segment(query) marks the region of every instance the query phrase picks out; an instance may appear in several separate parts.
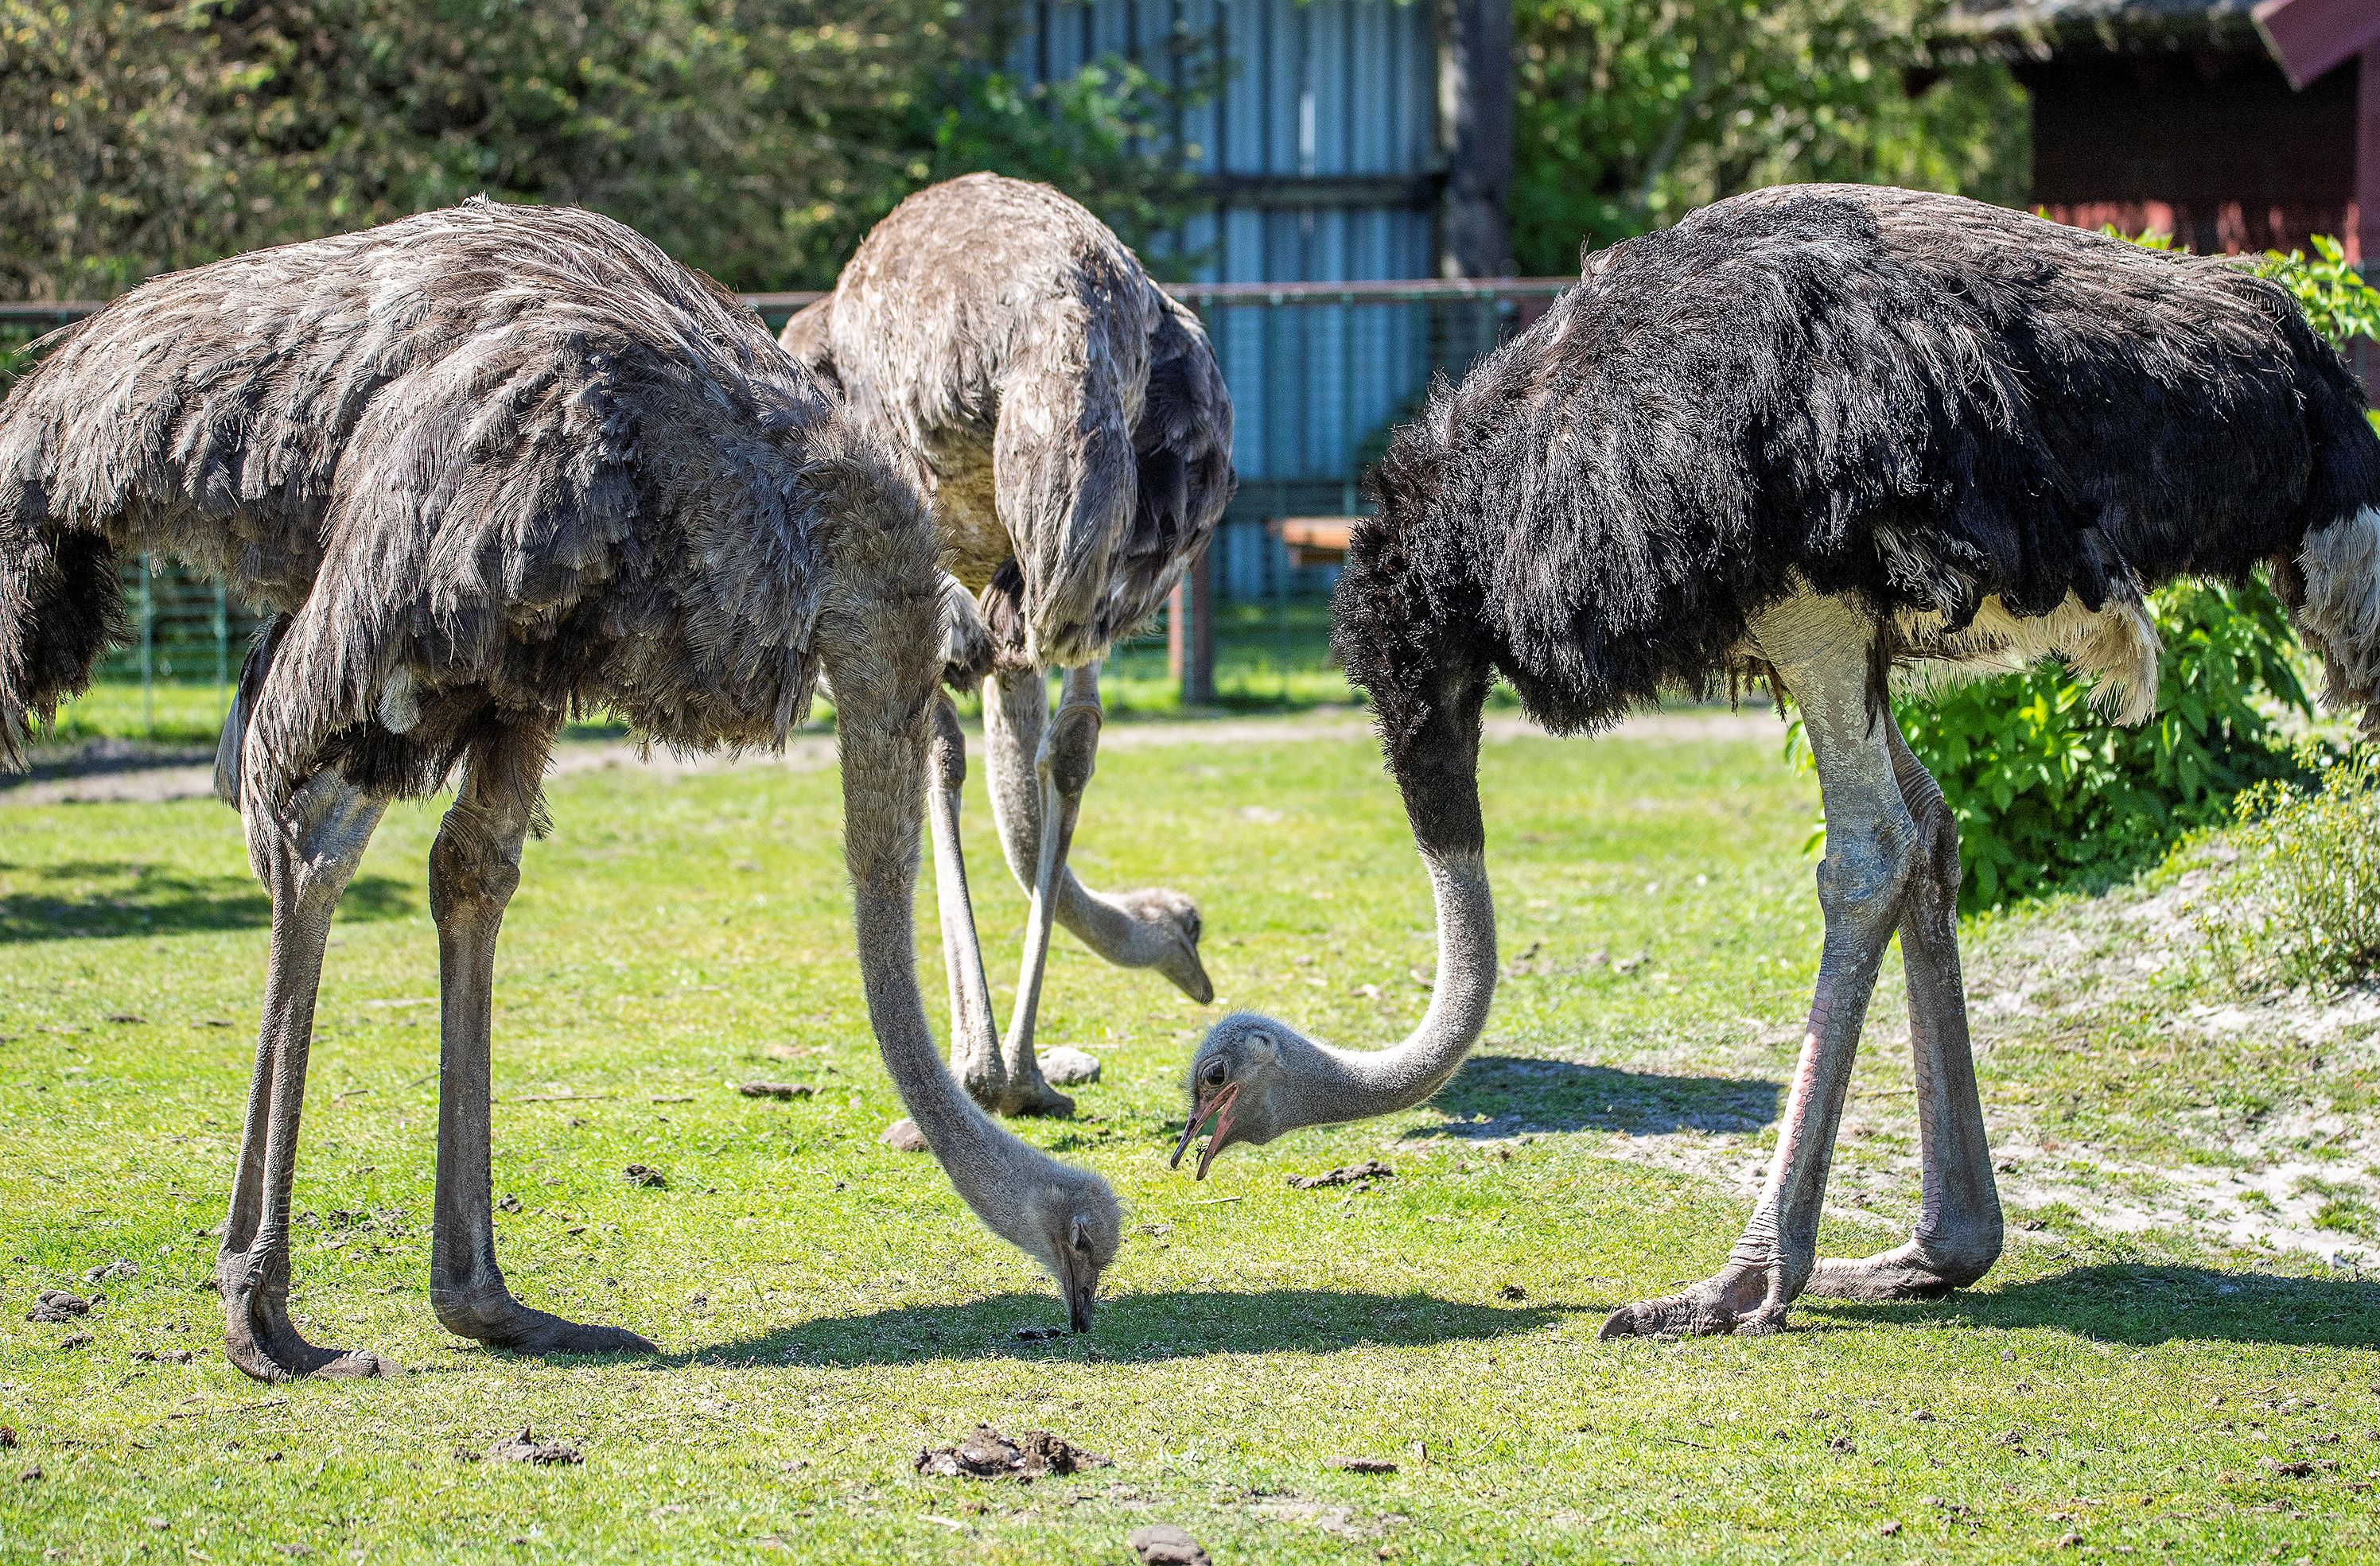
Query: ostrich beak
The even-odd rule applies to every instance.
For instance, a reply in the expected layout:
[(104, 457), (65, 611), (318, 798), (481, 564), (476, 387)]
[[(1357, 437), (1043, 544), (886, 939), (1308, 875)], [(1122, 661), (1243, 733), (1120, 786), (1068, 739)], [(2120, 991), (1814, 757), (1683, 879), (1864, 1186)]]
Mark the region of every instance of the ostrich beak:
[(1079, 1334), (1089, 1330), (1097, 1293), (1098, 1279), (1095, 1273), (1087, 1278), (1070, 1278), (1065, 1288), (1072, 1330)]
[(1174, 957), (1164, 967), (1165, 976), (1191, 1000), (1201, 1005), (1211, 1003), (1214, 998), (1214, 989), (1195, 943), (1185, 937), (1182, 941)]
[(1217, 1118), (1214, 1138), (1197, 1167), (1197, 1178), (1203, 1179), (1217, 1146), (1222, 1139), (1228, 1122), (1227, 1112), (1239, 1091), (1240, 1085), (1235, 1082), (1228, 1084), (1205, 1103), (1195, 1109), (1170, 1159), (1170, 1167), (1177, 1168), (1200, 1129), (1211, 1118)]

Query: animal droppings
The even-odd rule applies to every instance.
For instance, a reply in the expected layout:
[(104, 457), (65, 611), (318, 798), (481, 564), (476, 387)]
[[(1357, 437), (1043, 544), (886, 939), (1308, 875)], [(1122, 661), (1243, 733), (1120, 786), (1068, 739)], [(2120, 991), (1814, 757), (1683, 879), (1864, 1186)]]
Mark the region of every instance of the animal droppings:
[(760, 1080), (744, 1082), (738, 1088), (739, 1093), (749, 1098), (763, 1098), (789, 1101), (796, 1098), (806, 1098), (813, 1096), (817, 1090), (814, 1085), (803, 1082), (775, 1082)]
[(1068, 1047), (1058, 1047), (1040, 1054), (1039, 1062), (1046, 1080), (1053, 1085), (1064, 1086), (1096, 1084), (1100, 1078), (1101, 1065), (1098, 1058), (1083, 1050)]
[(905, 1118), (892, 1123), (880, 1136), (879, 1141), (894, 1150), (904, 1152), (918, 1152), (927, 1150), (928, 1144), (922, 1134), (912, 1120)]
[(1049, 1475), (1068, 1475), (1098, 1467), (1113, 1466), (1109, 1458), (1080, 1449), (1046, 1430), (1027, 1430), (1013, 1441), (988, 1425), (978, 1425), (965, 1440), (954, 1447), (921, 1450), (912, 1463), (917, 1473), (929, 1476), (993, 1479), (1014, 1477), (1024, 1483)]
[(1399, 1471), (1399, 1463), (1393, 1459), (1365, 1456), (1342, 1458), (1334, 1465), (1343, 1471), (1354, 1474), (1372, 1475), (1392, 1474)]
[(641, 1163), (632, 1163), (622, 1171), (620, 1178), (625, 1183), (640, 1187), (665, 1188), (666, 1181), (661, 1171)]
[(498, 1209), (509, 1213), (517, 1213), (523, 1210), (523, 1205), (516, 1194), (507, 1193), (497, 1201), (495, 1205)]
[(91, 1307), (91, 1301), (65, 1291), (43, 1291), (26, 1317), (27, 1321), (47, 1323), (66, 1323), (74, 1317), (87, 1314)]
[(193, 1357), (191, 1351), (185, 1349), (162, 1349), (158, 1350), (135, 1350), (130, 1353), (129, 1359), (139, 1362), (169, 1363), (186, 1365), (192, 1363)]
[(1015, 1340), (1025, 1341), (1036, 1341), (1058, 1339), (1063, 1335), (1063, 1329), (1055, 1327), (1040, 1326), (1017, 1327), (1011, 1335)]
[(1194, 1537), (1178, 1526), (1168, 1523), (1144, 1526), (1132, 1532), (1126, 1540), (1144, 1566), (1210, 1566), (1210, 1558)]
[(1380, 1160), (1371, 1159), (1359, 1164), (1336, 1168), (1321, 1175), (1308, 1177), (1290, 1176), (1286, 1184), (1294, 1189), (1315, 1189), (1358, 1184), (1394, 1177), (1394, 1169)]
[(86, 1280), (93, 1284), (100, 1284), (121, 1279), (128, 1279), (139, 1275), (140, 1269), (137, 1263), (128, 1258), (119, 1259), (91, 1269), (85, 1273)]
[(1499, 1290), (1499, 1297), (1506, 1301), (1516, 1302), (1526, 1300), (1527, 1295), (1526, 1291), (1523, 1286), (1513, 1283), (1507, 1283)]
[(577, 1464), (584, 1461), (582, 1452), (576, 1447), (560, 1440), (539, 1441), (533, 1435), (531, 1426), (525, 1425), (518, 1434), (498, 1442), (489, 1450), (488, 1456), (498, 1461), (528, 1463), (540, 1465)]

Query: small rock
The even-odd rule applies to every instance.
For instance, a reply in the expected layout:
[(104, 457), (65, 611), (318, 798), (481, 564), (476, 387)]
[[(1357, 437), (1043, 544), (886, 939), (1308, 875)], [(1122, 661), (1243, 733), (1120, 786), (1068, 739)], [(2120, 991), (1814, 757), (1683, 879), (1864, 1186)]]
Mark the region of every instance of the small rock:
[(165, 1531), (169, 1529), (171, 1524), (168, 1519), (161, 1516), (151, 1516), (145, 1519), (146, 1524), (154, 1531)]
[(91, 1301), (64, 1291), (50, 1290), (40, 1293), (33, 1307), (27, 1313), (27, 1321), (45, 1323), (64, 1323), (75, 1317), (87, 1314), (91, 1307)]
[(497, 1443), (490, 1449), (488, 1456), (498, 1461), (524, 1462), (541, 1465), (583, 1463), (583, 1453), (575, 1447), (560, 1440), (540, 1441), (534, 1437), (530, 1426), (525, 1425), (518, 1434)]
[(523, 1204), (516, 1195), (507, 1193), (495, 1203), (497, 1208), (507, 1213), (517, 1213), (523, 1210)]
[(137, 1263), (128, 1258), (120, 1258), (103, 1266), (90, 1269), (85, 1275), (88, 1281), (96, 1285), (121, 1279), (128, 1279), (139, 1275), (140, 1269)]
[(57, 1346), (60, 1350), (76, 1350), (89, 1346), (93, 1341), (93, 1335), (87, 1331), (79, 1331), (70, 1334), (60, 1341)]
[(780, 1082), (757, 1080), (744, 1082), (737, 1090), (741, 1095), (751, 1098), (762, 1098), (783, 1100), (811, 1097), (816, 1093), (816, 1086), (804, 1082)]
[(2046, 1230), (2047, 1226), (2046, 1220), (2039, 1219), (2026, 1219), (2019, 1226), (2025, 1232), (2041, 1232)]
[(640, 1187), (665, 1188), (666, 1181), (662, 1172), (656, 1169), (641, 1163), (632, 1163), (622, 1171), (620, 1177), (624, 1182)]
[(1070, 1086), (1095, 1084), (1099, 1080), (1101, 1068), (1099, 1059), (1083, 1050), (1069, 1047), (1058, 1047), (1041, 1054), (1038, 1059), (1045, 1079), (1054, 1086)]
[(11, 1426), (0, 1423), (0, 1450), (14, 1449), (18, 1443), (18, 1431)]
[(1377, 1457), (1358, 1456), (1341, 1459), (1335, 1465), (1345, 1472), (1370, 1475), (1391, 1474), (1398, 1472), (1399, 1464), (1395, 1460)]
[(1179, 1526), (1169, 1524), (1156, 1524), (1135, 1530), (1128, 1536), (1127, 1543), (1136, 1553), (1143, 1566), (1210, 1566), (1210, 1558), (1194, 1537)]
[(927, 1150), (928, 1145), (921, 1132), (911, 1119), (905, 1118), (892, 1123), (880, 1136), (879, 1141), (894, 1150), (904, 1152), (921, 1152)]
[(2080, 1533), (2070, 1532), (2059, 1536), (2053, 1548), (2071, 1548), (2079, 1547), (2082, 1541)]
[(1856, 1451), (1855, 1444), (1848, 1435), (1838, 1435), (1828, 1442), (1829, 1450), (1843, 1455), (1853, 1455)]
[(1518, 1302), (1525, 1300), (1527, 1296), (1526, 1291), (1523, 1286), (1513, 1283), (1508, 1283), (1500, 1289), (1499, 1297), (1506, 1301)]
[(1887, 1538), (1896, 1536), (1901, 1530), (1902, 1525), (1898, 1520), (1885, 1522), (1876, 1528), (1879, 1536)]
[(26, 1468), (21, 1472), (19, 1477), (21, 1481), (27, 1482), (39, 1481), (43, 1475), (43, 1470), (37, 1464)]
[(1294, 1189), (1315, 1189), (1358, 1184), (1394, 1177), (1394, 1169), (1380, 1160), (1371, 1159), (1359, 1164), (1336, 1168), (1321, 1175), (1309, 1177), (1290, 1176), (1286, 1184)]
[(1933, 1422), (1936, 1417), (1927, 1409), (1920, 1408), (1911, 1412), (1910, 1417), (1912, 1421), (1921, 1423)]

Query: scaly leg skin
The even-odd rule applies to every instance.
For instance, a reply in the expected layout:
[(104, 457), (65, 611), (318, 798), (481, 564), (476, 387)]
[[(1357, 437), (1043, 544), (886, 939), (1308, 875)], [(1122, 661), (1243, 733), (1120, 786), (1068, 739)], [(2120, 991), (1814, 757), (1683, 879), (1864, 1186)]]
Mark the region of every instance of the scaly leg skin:
[(1907, 980), (1923, 1161), (1923, 1206), (1913, 1239), (1890, 1251), (1858, 1260), (1821, 1259), (1805, 1293), (1865, 1300), (1926, 1299), (1972, 1283), (1987, 1272), (2001, 1252), (2003, 1228), (1971, 1050), (1956, 935), (1956, 904), (1961, 877), (1957, 828), (1937, 786), (1909, 748), (1888, 708), (1884, 714), (1897, 781), (1919, 831), (1918, 856), (1899, 923)]
[(236, 1366), (260, 1380), (275, 1381), (305, 1376), (368, 1377), (398, 1373), (398, 1366), (368, 1350), (342, 1351), (314, 1346), (298, 1334), (288, 1316), (290, 1196), (315, 1003), (332, 915), (385, 807), (333, 774), (320, 774), (285, 795), (261, 758), (252, 752), (245, 759), (242, 808), (252, 864), (273, 900), (272, 937), (256, 1064), (231, 1202), (218, 1259), (217, 1285), (225, 1315), (226, 1355)]
[[(1211, 1002), (1214, 991), (1197, 952), (1202, 925), (1196, 904), (1184, 893), (1161, 887), (1110, 894), (1087, 889), (1060, 854), (1053, 910), (1055, 921), (1111, 965), (1132, 968), (1154, 968), (1200, 1005)], [(984, 687), (985, 735), (993, 812), (1006, 859), (1019, 884), (1030, 892), (1038, 880), (1045, 791), (1038, 771), (1049, 720), (1046, 678), (1037, 671), (1001, 671)], [(1087, 695), (1096, 705), (1096, 672), (1091, 671)], [(1094, 757), (1083, 760), (1086, 782)]]
[(1057, 898), (1083, 793), (1095, 768), (1097, 743), (1102, 718), (1098, 694), (1098, 666), (1095, 662), (1066, 670), (1062, 676), (1060, 707), (1042, 735), (1035, 762), (1040, 799), (1037, 866), (1014, 1013), (1002, 1049), (1007, 1088), (1002, 1112), (1013, 1114), (1069, 1114), (1075, 1108), (1073, 1099), (1050, 1086), (1041, 1074), (1033, 1048), (1033, 1035)]
[(456, 800), (444, 818), (430, 856), (431, 903), (439, 940), (442, 995), (441, 1083), (430, 1298), (439, 1319), (452, 1332), (520, 1353), (580, 1354), (658, 1352), (647, 1339), (621, 1328), (580, 1324), (519, 1304), (511, 1293), (496, 1260), (491, 1203), (491, 1038), (493, 953), (504, 911), (518, 882), (521, 848), (533, 822), (550, 735), (517, 726), (474, 744)]
[(1803, 1048), (1774, 1162), (1750, 1224), (1722, 1271), (1678, 1295), (1633, 1304), (1612, 1313), (1600, 1332), (1603, 1337), (1777, 1331), (1815, 1269), (1816, 1233), (1833, 1145), (1873, 985), (1914, 870), (1918, 832), (1896, 780), (1888, 743), (1871, 709), (1869, 649), (1876, 627), (1864, 613), (1847, 601), (1803, 594), (1779, 603), (1755, 618), (1752, 637), (1801, 708), (1817, 766), (1828, 829), (1826, 854), (1816, 876), (1827, 934)]
[(984, 1108), (998, 1111), (1008, 1084), (972, 909), (960, 836), (960, 797), (966, 772), (965, 739), (954, 707), (946, 692), (937, 692), (932, 713), (927, 772), (928, 811), (934, 850), (937, 900), (951, 1009), (953, 1069), (973, 1099)]

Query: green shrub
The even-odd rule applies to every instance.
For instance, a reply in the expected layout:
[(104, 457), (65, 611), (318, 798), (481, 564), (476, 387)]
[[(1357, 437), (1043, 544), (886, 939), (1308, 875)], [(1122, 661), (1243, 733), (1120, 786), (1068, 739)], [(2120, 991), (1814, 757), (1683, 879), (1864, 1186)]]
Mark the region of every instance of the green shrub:
[(2259, 783), (2301, 776), (2305, 766), (2274, 728), (2275, 708), (2311, 713), (2284, 609), (2260, 576), (2241, 586), (2185, 579), (2155, 592), (2148, 602), (2163, 641), (2156, 716), (2136, 728), (2109, 723), (2089, 705), (2087, 689), (2057, 662), (1929, 695), (1897, 698), (1894, 709), (1912, 747), (1937, 780), (1959, 824), (1964, 869), (1961, 904), (1971, 911), (2066, 884), (2110, 881), (2160, 855), (2188, 831), (2221, 820), (2235, 795)]
[(2258, 989), (2276, 983), (2327, 987), (2365, 979), (2380, 967), (2380, 748), (2363, 747), (2347, 758), (2322, 758), (2319, 787), (2293, 788), (2279, 783), (2265, 783), (2240, 795), (2228, 846), (2236, 855), (2192, 909), (2216, 969), (2234, 989)]

